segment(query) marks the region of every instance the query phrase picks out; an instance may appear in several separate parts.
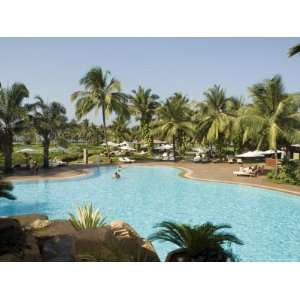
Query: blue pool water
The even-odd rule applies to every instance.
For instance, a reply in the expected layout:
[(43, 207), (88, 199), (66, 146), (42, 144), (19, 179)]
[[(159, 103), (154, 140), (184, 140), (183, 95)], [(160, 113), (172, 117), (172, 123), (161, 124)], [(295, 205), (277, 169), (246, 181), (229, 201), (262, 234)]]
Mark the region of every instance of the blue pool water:
[[(0, 215), (26, 214), (34, 212), (47, 214), (51, 218), (68, 218), (68, 212), (75, 212), (77, 207), (90, 201), (107, 216), (108, 221), (121, 219), (132, 225), (142, 237), (146, 237), (154, 231), (153, 227), (156, 223), (166, 220), (199, 224), (208, 221), (215, 223), (229, 223), (232, 227), (232, 232), (242, 239), (245, 245), (232, 248), (242, 261), (300, 261), (300, 197), (273, 191), (231, 184), (213, 183), (190, 180), (178, 176), (179, 170), (174, 168), (162, 167), (149, 167), (131, 166), (122, 170), (122, 179), (113, 181), (112, 177), (115, 167), (101, 167), (88, 176), (80, 178), (67, 180), (55, 180), (21, 183), (15, 183), (14, 194), (18, 197), (17, 201), (0, 200)], [(157, 242), (153, 244), (163, 260), (169, 250), (174, 249), (173, 245)]]

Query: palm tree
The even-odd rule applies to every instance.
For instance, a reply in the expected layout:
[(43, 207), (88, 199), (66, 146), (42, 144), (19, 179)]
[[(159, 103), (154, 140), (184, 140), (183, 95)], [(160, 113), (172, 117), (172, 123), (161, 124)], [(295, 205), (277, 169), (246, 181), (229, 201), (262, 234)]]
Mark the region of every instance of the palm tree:
[(277, 173), (277, 152), (279, 139), (283, 139), (291, 143), (298, 141), (300, 138), (300, 114), (298, 111), (299, 105), (298, 101), (294, 95), (289, 95), (285, 93), (281, 77), (277, 75), (272, 78), (273, 79), (263, 81), (250, 87), (250, 93), (253, 99), (253, 105), (250, 105), (244, 108), (244, 112), (237, 120), (241, 126), (247, 127), (244, 133), (244, 142), (248, 139), (259, 137), (257, 148), (259, 150), (261, 146), (265, 141), (269, 146), (269, 148), (275, 150), (276, 168), (275, 167)]
[(123, 141), (129, 140), (131, 136), (131, 133), (129, 127), (129, 121), (120, 116), (118, 116), (112, 123), (110, 126), (110, 130), (111, 134), (118, 143), (119, 141), (119, 143)]
[(153, 137), (151, 133), (150, 126), (151, 123), (155, 114), (156, 109), (160, 106), (160, 103), (158, 102), (159, 96), (155, 94), (153, 94), (151, 89), (146, 89), (140, 86), (139, 86), (137, 90), (132, 91), (133, 95), (129, 96), (130, 102), (130, 108), (131, 112), (135, 115), (137, 121), (139, 121), (143, 139), (147, 141), (148, 147), (148, 152), (152, 152), (153, 144)]
[(124, 116), (129, 117), (129, 113), (127, 107), (127, 96), (121, 92), (121, 85), (119, 81), (113, 78), (109, 79), (110, 71), (104, 71), (99, 67), (91, 69), (80, 81), (80, 85), (84, 85), (84, 90), (75, 92), (71, 96), (71, 100), (76, 102), (76, 114), (79, 119), (93, 110), (102, 110), (102, 118), (107, 154), (109, 156), (109, 151), (106, 126), (106, 117), (113, 112), (115, 112)]
[(42, 138), (43, 152), (43, 164), (44, 168), (49, 168), (49, 149), (51, 140), (58, 138), (58, 135), (61, 129), (63, 129), (67, 119), (66, 116), (66, 110), (61, 104), (57, 102), (53, 102), (47, 105), (44, 100), (39, 96), (35, 97), (38, 101), (38, 102), (32, 105), (34, 112), (30, 116), (30, 117), (37, 132)]
[(9, 182), (5, 181), (3, 181), (0, 175), (0, 198), (6, 198), (11, 200), (15, 200), (17, 198), (10, 193), (13, 189), (13, 185)]
[(210, 222), (199, 225), (192, 226), (187, 224), (179, 224), (172, 222), (164, 221), (155, 226), (155, 227), (160, 229), (150, 236), (148, 240), (153, 241), (158, 240), (164, 242), (169, 242), (174, 244), (179, 247), (179, 248), (169, 253), (166, 259), (166, 261), (180, 262), (178, 261), (194, 262), (198, 261), (205, 262), (218, 262), (235, 261), (236, 259), (229, 246), (233, 243), (239, 245), (243, 245), (242, 241), (240, 240), (234, 235), (224, 231), (224, 229), (230, 229), (232, 226), (224, 224), (220, 225), (215, 225)]
[(14, 83), (11, 87), (3, 88), (0, 87), (0, 135), (1, 147), (4, 154), (5, 163), (4, 164), (4, 171), (9, 173), (12, 169), (13, 138), (15, 134), (21, 132), (25, 127), (25, 121), (27, 112), (26, 107), (23, 103), (25, 98), (29, 97), (29, 92), (25, 85), (21, 83)]
[(158, 120), (153, 124), (154, 129), (153, 133), (159, 136), (164, 139), (166, 138), (172, 141), (174, 154), (175, 155), (176, 146), (176, 142), (179, 137), (184, 133), (188, 136), (193, 136), (193, 126), (190, 120), (190, 109), (188, 105), (188, 99), (180, 94), (175, 92), (174, 96), (170, 97), (163, 106), (159, 107), (157, 111), (158, 116)]
[(98, 146), (103, 139), (103, 133), (102, 129), (98, 127), (94, 124), (92, 122), (92, 124), (88, 126), (86, 136), (87, 142), (93, 145), (94, 145)]
[(196, 139), (199, 139), (201, 143), (218, 144), (220, 153), (224, 144), (227, 139), (228, 141), (231, 136), (234, 118), (234, 112), (235, 108), (239, 106), (238, 104), (240, 100), (238, 100), (232, 97), (231, 98), (227, 98), (224, 90), (219, 85), (215, 85), (204, 93), (205, 97), (205, 101), (198, 104), (198, 110), (195, 117), (196, 129)]
[(288, 53), (289, 57), (291, 57), (295, 55), (300, 53), (300, 43), (296, 45), (295, 46), (290, 48)]

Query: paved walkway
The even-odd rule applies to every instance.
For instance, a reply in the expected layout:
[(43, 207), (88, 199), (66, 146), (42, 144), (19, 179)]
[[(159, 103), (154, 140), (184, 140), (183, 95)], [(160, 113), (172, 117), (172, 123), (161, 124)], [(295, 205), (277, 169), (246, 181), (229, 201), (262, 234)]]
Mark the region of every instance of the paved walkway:
[[(238, 164), (218, 163), (206, 163), (206, 164), (181, 161), (176, 163), (172, 162), (154, 162), (146, 162), (138, 163), (138, 165), (157, 166), (162, 165), (180, 168), (183, 170), (181, 175), (188, 178), (229, 183), (242, 184), (272, 189), (295, 194), (300, 196), (300, 186), (274, 183), (265, 176), (249, 177), (233, 176), (233, 171), (238, 170), (239, 166)], [(5, 178), (14, 181), (33, 180), (56, 179), (62, 179), (85, 175), (89, 173), (89, 169), (96, 166), (94, 165), (69, 165), (71, 166), (44, 170), (40, 170), (38, 175), (34, 175), (24, 171)]]

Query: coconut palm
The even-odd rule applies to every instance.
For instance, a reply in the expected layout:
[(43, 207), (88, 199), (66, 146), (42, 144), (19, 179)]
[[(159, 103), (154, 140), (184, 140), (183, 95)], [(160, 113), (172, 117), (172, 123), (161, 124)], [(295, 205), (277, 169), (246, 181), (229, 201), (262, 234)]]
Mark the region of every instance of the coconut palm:
[(27, 112), (26, 107), (23, 103), (25, 98), (29, 97), (29, 92), (25, 85), (21, 83), (14, 83), (11, 87), (3, 88), (0, 87), (0, 138), (0, 145), (4, 154), (4, 161), (5, 159), (4, 168), (4, 172), (10, 172), (12, 168), (13, 139), (15, 134), (20, 132), (27, 126), (25, 121)]
[(10, 182), (4, 181), (3, 182), (1, 175), (0, 178), (0, 198), (6, 198), (11, 200), (15, 200), (16, 199), (15, 196), (12, 195), (11, 192), (13, 190), (13, 186)]
[(86, 138), (89, 144), (95, 145), (98, 146), (101, 142), (103, 139), (103, 132), (102, 128), (99, 127), (92, 123), (92, 124), (88, 126), (86, 136)]
[(156, 109), (160, 106), (160, 103), (158, 102), (159, 96), (155, 94), (153, 94), (151, 89), (146, 89), (140, 86), (139, 86), (137, 90), (132, 91), (133, 94), (129, 97), (130, 101), (130, 110), (135, 117), (137, 121), (139, 121), (142, 134), (142, 138), (147, 141), (148, 147), (148, 151), (151, 152), (153, 147), (153, 137), (151, 133), (150, 126), (151, 123), (155, 114)]
[(291, 57), (295, 55), (300, 53), (300, 43), (296, 45), (295, 46), (290, 48), (288, 53), (289, 57)]
[(109, 79), (110, 71), (104, 71), (99, 67), (91, 69), (80, 81), (80, 84), (84, 86), (84, 90), (75, 92), (71, 96), (71, 100), (76, 102), (76, 114), (79, 119), (95, 109), (97, 112), (100, 108), (102, 112), (102, 119), (104, 130), (104, 134), (107, 152), (109, 156), (109, 151), (106, 126), (106, 117), (115, 112), (124, 116), (129, 117), (129, 113), (127, 107), (127, 96), (121, 92), (121, 85), (119, 81), (113, 78)]
[(129, 127), (129, 121), (125, 119), (121, 116), (118, 116), (112, 123), (109, 128), (112, 136), (116, 142), (120, 142), (129, 140), (131, 136), (131, 133)]
[(225, 91), (219, 85), (215, 85), (204, 93), (205, 99), (204, 101), (198, 104), (198, 110), (195, 116), (196, 130), (196, 139), (200, 140), (201, 143), (216, 144), (219, 148), (220, 153), (224, 144), (226, 140), (229, 140), (232, 132), (232, 128), (234, 123), (235, 111), (239, 105), (240, 101), (232, 97), (230, 98), (226, 97)]
[(44, 168), (49, 168), (49, 149), (51, 140), (58, 138), (60, 130), (64, 128), (67, 119), (66, 116), (66, 111), (64, 107), (59, 103), (55, 102), (51, 102), (50, 104), (46, 104), (44, 100), (40, 96), (34, 97), (39, 101), (32, 105), (33, 113), (29, 116), (37, 132), (42, 138), (43, 152), (43, 164)]
[(176, 149), (176, 142), (181, 136), (179, 135), (185, 134), (188, 136), (193, 136), (193, 125), (190, 119), (190, 109), (188, 105), (188, 99), (179, 93), (175, 93), (174, 96), (170, 97), (163, 106), (159, 107), (157, 111), (158, 116), (158, 120), (153, 124), (153, 133), (159, 136), (163, 139), (167, 139), (172, 141), (174, 154)]
[(299, 107), (298, 100), (295, 95), (289, 95), (285, 92), (281, 77), (277, 75), (273, 77), (273, 78), (254, 85), (249, 89), (254, 103), (244, 108), (244, 112), (237, 120), (242, 127), (243, 125), (246, 129), (244, 133), (244, 142), (248, 139), (260, 137), (256, 148), (259, 149), (264, 142), (268, 144), (269, 148), (275, 150), (276, 168), (277, 173), (277, 158), (278, 140), (283, 139), (291, 143), (299, 141), (300, 137), (300, 115), (298, 111)]
[(232, 243), (240, 245), (243, 245), (242, 241), (234, 235), (223, 230), (230, 229), (232, 226), (224, 224), (220, 225), (215, 225), (210, 222), (199, 225), (178, 224), (173, 222), (164, 221), (155, 226), (158, 230), (148, 238), (152, 241), (158, 240), (162, 242), (169, 242), (174, 244), (179, 247), (179, 248), (169, 253), (165, 261), (171, 261), (175, 262), (184, 261), (188, 262), (197, 261), (213, 261), (218, 262), (233, 261), (237, 260), (235, 256), (231, 251), (230, 246)]

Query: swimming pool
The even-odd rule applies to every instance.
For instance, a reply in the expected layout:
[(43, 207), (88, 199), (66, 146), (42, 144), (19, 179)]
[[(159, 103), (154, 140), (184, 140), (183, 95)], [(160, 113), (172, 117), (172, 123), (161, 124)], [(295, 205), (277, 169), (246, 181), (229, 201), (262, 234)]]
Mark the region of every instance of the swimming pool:
[[(232, 227), (232, 232), (243, 241), (246, 245), (233, 247), (234, 251), (242, 261), (300, 261), (300, 197), (270, 190), (256, 188), (232, 184), (216, 183), (186, 179), (178, 175), (180, 170), (169, 167), (156, 167), (130, 166), (122, 170), (122, 179), (113, 181), (112, 175), (116, 167), (101, 167), (94, 170), (91, 175), (74, 179), (15, 183), (15, 188), (13, 194), (17, 196), (17, 201), (0, 200), (0, 215), (7, 215), (33, 213), (45, 213), (51, 218), (67, 218), (69, 212), (74, 212), (78, 206), (90, 201), (106, 215), (108, 221), (119, 219), (123, 220), (133, 226), (141, 236), (147, 237), (154, 231), (153, 227), (156, 223), (167, 220), (197, 224), (209, 221), (215, 223), (229, 223)], [(155, 242), (154, 245), (161, 258), (164, 259), (168, 251), (174, 249), (173, 245)]]

